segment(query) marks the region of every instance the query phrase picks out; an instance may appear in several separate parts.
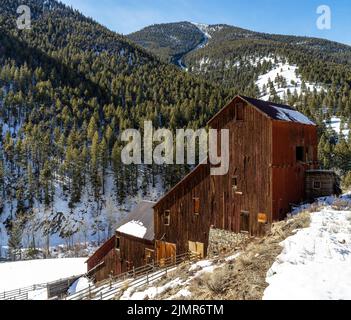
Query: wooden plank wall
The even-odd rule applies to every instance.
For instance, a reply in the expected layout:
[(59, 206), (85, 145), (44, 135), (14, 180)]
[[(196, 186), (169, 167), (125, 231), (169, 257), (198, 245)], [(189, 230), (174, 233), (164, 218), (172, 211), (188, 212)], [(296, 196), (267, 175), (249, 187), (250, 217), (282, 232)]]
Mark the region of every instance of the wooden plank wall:
[(154, 243), (155, 242), (137, 238), (123, 234), (117, 232), (115, 236), (120, 237), (120, 249), (118, 254), (121, 266), (121, 273), (129, 271), (133, 269), (133, 267), (137, 268), (146, 265), (145, 254), (145, 249), (154, 250)]
[[(209, 165), (200, 165), (173, 190), (164, 198), (159, 201), (154, 208), (155, 230), (155, 238), (170, 243), (177, 244), (176, 251), (177, 255), (188, 252), (189, 247), (188, 243), (191, 241), (204, 243), (206, 251), (207, 249), (211, 220), (211, 213), (209, 192), (210, 188), (209, 169)], [(200, 212), (198, 215), (194, 214), (194, 198), (200, 198)], [(164, 215), (164, 210), (170, 210), (170, 226), (165, 226)]]
[(102, 245), (87, 261), (87, 264), (88, 272), (98, 265), (103, 259), (115, 246), (115, 236), (113, 236)]
[[(335, 173), (331, 172), (324, 172), (306, 172), (305, 184), (306, 198), (308, 201), (312, 201), (317, 198), (320, 197), (333, 195), (338, 193), (336, 189), (338, 182)], [(314, 182), (320, 182), (322, 188), (318, 189), (314, 188)]]
[(113, 248), (101, 259), (100, 263), (102, 263), (102, 265), (98, 266), (94, 271), (93, 273), (95, 281), (98, 282), (108, 279), (111, 276), (115, 276), (122, 273), (121, 263), (119, 258), (119, 254), (115, 248)]
[[(305, 187), (304, 183), (306, 170), (313, 169), (318, 167), (317, 150), (318, 146), (317, 139), (317, 131), (316, 127), (304, 125), (296, 123), (274, 121), (272, 130), (273, 140), (273, 161), (272, 165), (273, 197), (273, 220), (277, 221), (285, 218), (287, 213), (291, 210), (291, 204), (299, 204), (305, 200)], [(305, 154), (310, 147), (313, 149), (312, 154), (312, 158), (309, 163), (296, 161), (296, 146), (304, 146)]]
[[(215, 119), (211, 126), (218, 129), (223, 128), (230, 130), (230, 166), (229, 173), (224, 176), (213, 176), (211, 186), (212, 210), (213, 214), (212, 221), (213, 227), (235, 232), (240, 232), (240, 219), (241, 211), (245, 211), (249, 212), (250, 218), (250, 234), (257, 235), (264, 233), (265, 226), (258, 222), (258, 214), (263, 213), (267, 215), (268, 222), (272, 222), (271, 209), (271, 173), (270, 169), (271, 161), (271, 119), (253, 107), (244, 104), (244, 121), (234, 121), (235, 113), (235, 104), (242, 101), (239, 99), (235, 99), (230, 107), (225, 110), (219, 118)], [(232, 179), (236, 175), (238, 182), (237, 191), (233, 190), (233, 183)]]

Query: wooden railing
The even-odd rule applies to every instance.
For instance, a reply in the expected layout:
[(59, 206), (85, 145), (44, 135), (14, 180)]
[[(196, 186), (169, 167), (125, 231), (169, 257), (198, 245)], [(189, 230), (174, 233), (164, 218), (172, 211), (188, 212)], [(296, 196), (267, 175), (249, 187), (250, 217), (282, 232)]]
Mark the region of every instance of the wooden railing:
[(26, 287), (12, 290), (8, 291), (0, 292), (0, 300), (29, 300), (29, 293), (41, 290), (47, 290), (48, 298), (52, 298), (50, 295), (50, 291), (57, 291), (57, 292), (61, 291), (63, 292), (66, 287), (72, 284), (73, 280), (85, 276), (85, 274), (74, 276), (68, 278), (56, 280), (56, 281), (46, 283), (36, 284)]
[[(67, 300), (106, 300), (111, 299), (121, 292), (122, 292), (126, 285), (137, 288), (155, 281), (168, 274), (174, 268), (178, 265), (184, 262), (191, 262), (199, 259), (198, 255), (191, 253), (186, 253), (163, 260), (162, 262), (149, 264), (138, 268), (134, 268), (129, 271), (101, 282), (94, 286), (91, 285), (87, 288), (65, 298)], [(48, 293), (48, 299), (61, 297), (49, 297), (49, 289), (61, 289), (63, 283), (69, 283), (74, 278), (78, 278), (86, 276), (86, 273), (68, 278), (46, 283), (37, 284), (22, 288), (9, 291), (0, 292), (0, 300), (29, 300), (31, 291), (33, 292), (46, 289)]]
[(129, 287), (138, 288), (142, 286), (147, 285), (165, 276), (180, 264), (186, 262), (191, 262), (199, 259), (199, 256), (191, 253), (186, 253), (163, 260), (162, 263), (155, 263), (140, 267), (114, 277), (99, 283), (95, 286), (91, 286), (72, 295), (67, 297), (66, 300), (108, 300), (112, 299)]
[(9, 291), (0, 292), (0, 300), (28, 300), (28, 296), (29, 292), (37, 291), (38, 290), (45, 289), (47, 285), (48, 284), (38, 284), (34, 285)]

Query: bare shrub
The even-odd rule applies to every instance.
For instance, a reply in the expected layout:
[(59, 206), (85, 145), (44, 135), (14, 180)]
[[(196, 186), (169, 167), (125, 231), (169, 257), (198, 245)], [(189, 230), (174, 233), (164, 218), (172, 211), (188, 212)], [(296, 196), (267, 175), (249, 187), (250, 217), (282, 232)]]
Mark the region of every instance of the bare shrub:
[(220, 295), (218, 294), (223, 294), (227, 291), (229, 282), (230, 280), (230, 273), (228, 269), (224, 267), (218, 270), (212, 274), (211, 275), (206, 284), (208, 289), (215, 294)]
[(351, 209), (350, 208), (350, 203), (347, 201), (343, 199), (338, 199), (336, 200), (335, 200), (332, 206), (333, 210), (339, 211), (343, 211)]

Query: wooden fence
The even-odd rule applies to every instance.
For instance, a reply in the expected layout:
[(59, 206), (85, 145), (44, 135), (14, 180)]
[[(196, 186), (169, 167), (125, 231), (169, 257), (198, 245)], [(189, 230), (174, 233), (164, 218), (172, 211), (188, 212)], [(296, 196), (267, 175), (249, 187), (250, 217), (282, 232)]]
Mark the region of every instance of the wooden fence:
[(99, 283), (97, 286), (91, 286), (72, 295), (67, 297), (66, 300), (110, 300), (122, 293), (128, 287), (138, 288), (151, 283), (162, 278), (163, 276), (167, 276), (169, 272), (175, 270), (178, 265), (185, 262), (189, 263), (193, 261), (198, 260), (199, 256), (191, 253), (188, 253), (169, 258), (159, 263), (155, 263), (138, 268), (136, 268), (130, 271)]
[(75, 281), (81, 277), (86, 276), (84, 274), (62, 279), (52, 282), (37, 284), (22, 288), (9, 291), (0, 292), (0, 300), (30, 300), (30, 293), (41, 290), (47, 290), (47, 295), (48, 299), (65, 295), (65, 294), (69, 288)]

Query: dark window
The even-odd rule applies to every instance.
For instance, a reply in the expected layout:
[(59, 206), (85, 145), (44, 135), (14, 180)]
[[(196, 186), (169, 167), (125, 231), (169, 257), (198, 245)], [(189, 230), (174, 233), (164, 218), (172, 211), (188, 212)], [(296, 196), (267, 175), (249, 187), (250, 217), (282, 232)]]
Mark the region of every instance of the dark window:
[(118, 251), (120, 248), (120, 237), (116, 237), (116, 239), (115, 246)]
[(129, 271), (133, 269), (133, 263), (129, 261), (126, 261), (127, 272), (128, 271)]
[(243, 103), (237, 103), (236, 106), (235, 110), (236, 114), (236, 120), (239, 121), (243, 121), (244, 119), (244, 107)]
[(240, 222), (240, 232), (245, 233), (249, 233), (250, 231), (250, 216), (249, 212), (245, 211), (241, 211)]
[(317, 190), (321, 189), (321, 182), (319, 181), (314, 181), (313, 184), (313, 188)]
[(304, 160), (304, 147), (299, 146), (297, 147), (296, 148), (296, 161), (298, 161), (303, 162)]
[(199, 215), (200, 213), (200, 198), (194, 198), (193, 201), (194, 205), (193, 203), (194, 209), (194, 214)]
[(232, 188), (235, 193), (238, 189), (238, 176), (233, 176), (232, 179)]
[(166, 210), (165, 212), (164, 210), (164, 225), (166, 226), (170, 226), (170, 210)]

